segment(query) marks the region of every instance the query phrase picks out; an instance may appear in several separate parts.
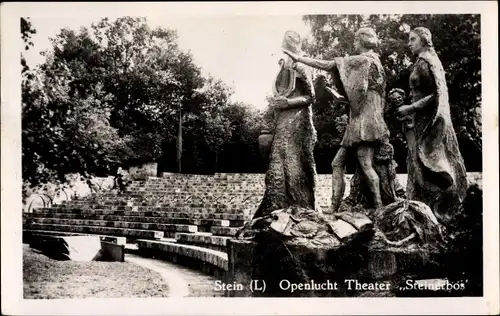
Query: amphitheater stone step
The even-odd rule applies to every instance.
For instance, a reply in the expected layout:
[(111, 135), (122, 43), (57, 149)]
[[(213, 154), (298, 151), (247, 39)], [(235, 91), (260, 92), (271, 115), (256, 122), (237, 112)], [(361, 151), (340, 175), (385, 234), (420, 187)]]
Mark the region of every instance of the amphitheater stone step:
[(111, 236), (107, 235), (86, 234), (70, 232), (55, 231), (37, 230), (33, 230), (23, 229), (23, 243), (28, 241), (33, 238), (37, 238), (37, 236), (80, 236), (84, 235), (95, 236), (99, 236), (102, 241), (106, 241), (115, 243), (119, 245), (126, 245), (126, 237)]
[(107, 215), (90, 215), (82, 214), (41, 212), (39, 213), (30, 213), (23, 216), (25, 218), (46, 218), (48, 219), (53, 218), (62, 219), (87, 220), (110, 221), (138, 222), (143, 223), (151, 223), (170, 224), (185, 225), (208, 226), (237, 227), (243, 226), (245, 221), (239, 220), (215, 219), (206, 219), (187, 217), (179, 217), (179, 218), (163, 216), (129, 216)]
[(148, 210), (157, 211), (167, 211), (197, 209), (206, 209), (209, 211), (218, 211), (227, 209), (232, 210), (239, 210), (253, 207), (253, 203), (232, 203), (181, 203), (177, 202), (167, 203), (156, 203), (152, 201), (148, 204), (131, 202), (126, 205), (117, 205), (110, 203), (106, 203), (90, 201), (87, 202), (83, 202), (67, 204), (58, 204), (51, 207), (55, 208), (94, 209), (104, 209), (127, 210), (144, 211)]
[(190, 185), (199, 185), (199, 189), (209, 188), (219, 186), (228, 186), (245, 188), (247, 187), (264, 188), (264, 180), (233, 180), (211, 179), (213, 180), (201, 181), (196, 181), (192, 180), (180, 181), (179, 180), (173, 181), (149, 182), (145, 184), (131, 183), (129, 184), (128, 188), (132, 187), (134, 188), (143, 187), (156, 189), (171, 188), (177, 188), (184, 189)]
[(239, 215), (247, 218), (252, 213), (252, 209), (232, 208), (223, 207), (219, 208), (210, 207), (212, 208), (198, 207), (185, 207), (185, 206), (176, 208), (174, 207), (169, 208), (159, 207), (154, 208), (152, 207), (130, 208), (126, 210), (113, 208), (92, 208), (78, 207), (80, 208), (71, 207), (51, 206), (53, 207), (39, 208), (34, 209), (34, 213), (46, 212), (61, 213), (87, 214), (96, 215), (110, 215), (133, 216), (168, 216), (164, 214), (183, 213), (217, 214), (228, 214), (236, 216)]
[[(193, 191), (186, 191), (183, 193), (164, 191), (149, 191), (145, 192), (137, 191), (133, 191), (133, 193), (125, 195), (111, 195), (103, 196), (97, 195), (100, 199), (114, 201), (125, 198), (132, 199), (138, 199), (136, 200), (153, 198), (157, 200), (168, 201), (174, 200), (175, 201), (183, 201), (196, 198), (210, 201), (211, 200), (217, 201), (222, 199), (231, 200), (251, 200), (260, 198), (264, 191), (265, 190), (248, 189), (241, 191), (234, 191), (234, 188), (229, 187), (227, 188), (220, 188), (215, 190), (203, 192)], [(229, 191), (230, 193), (224, 193)]]
[[(95, 209), (99, 210), (134, 211), (134, 212), (147, 211), (178, 212), (188, 211), (204, 213), (204, 212), (217, 213), (227, 213), (238, 214), (242, 213), (247, 214), (251, 213), (258, 208), (259, 204), (255, 201), (243, 203), (220, 203), (216, 204), (200, 203), (179, 203), (175, 202), (171, 204), (164, 203), (160, 204), (157, 204), (153, 202), (144, 203), (140, 203), (131, 202), (127, 205), (116, 205), (108, 203), (95, 202), (91, 201), (79, 201), (78, 203), (62, 204), (57, 204), (50, 207), (52, 209), (70, 210), (72, 212), (78, 212)], [(316, 202), (323, 206), (327, 206), (331, 203), (329, 198), (318, 198)]]
[(206, 247), (209, 246), (215, 246), (221, 250), (226, 248), (227, 244), (227, 240), (231, 239), (233, 237), (223, 236), (215, 236), (210, 233), (201, 233), (176, 233), (175, 238), (178, 242), (184, 244), (188, 244)]
[(188, 180), (179, 180), (163, 181), (147, 181), (142, 183), (138, 182), (133, 182), (129, 183), (128, 188), (132, 187), (141, 188), (185, 188), (190, 185), (195, 184), (199, 185), (199, 188), (206, 188), (213, 187), (219, 185), (225, 185), (245, 187), (243, 186), (264, 187), (264, 182), (260, 180), (232, 180), (212, 179), (203, 181), (190, 179)]
[(135, 229), (121, 228), (110, 227), (92, 226), (78, 226), (72, 225), (52, 224), (30, 223), (26, 223), (24, 226), (25, 229), (32, 230), (42, 230), (51, 231), (68, 232), (88, 234), (97, 234), (117, 236), (123, 236), (129, 238), (135, 239), (142, 238), (155, 239), (164, 237), (164, 231), (146, 230)]
[(208, 219), (214, 219), (234, 221), (247, 221), (251, 219), (251, 214), (235, 213), (222, 213), (198, 212), (190, 211), (182, 212), (176, 211), (172, 212), (168, 211), (127, 211), (119, 210), (97, 209), (90, 209), (58, 208), (36, 208), (33, 213), (26, 213), (22, 216), (28, 217), (49, 214), (57, 217), (58, 215), (69, 216), (83, 216), (83, 218), (92, 218), (96, 216), (115, 216), (148, 217), (173, 218), (185, 218)]
[[(104, 227), (133, 229), (165, 231), (182, 232), (197, 232), (197, 226), (195, 225), (150, 223), (135, 222), (115, 221), (96, 220), (94, 219), (89, 220), (83, 219), (72, 219), (50, 218), (39, 218), (35, 217), (31, 219), (32, 223), (44, 224), (67, 225), (74, 226), (72, 225), (83, 226), (95, 226)], [(26, 222), (30, 219), (24, 219)]]
[(186, 257), (208, 263), (225, 271), (228, 271), (228, 258), (227, 253), (202, 247), (162, 241), (157, 241), (140, 239), (136, 241), (140, 251), (143, 250), (150, 250), (174, 254)]
[(213, 226), (210, 231), (213, 235), (224, 236), (235, 236), (237, 231), (240, 229), (237, 227), (223, 227)]
[(255, 192), (255, 196), (248, 195), (242, 196), (224, 197), (212, 198), (194, 197), (189, 199), (167, 198), (158, 199), (154, 196), (145, 196), (143, 200), (133, 199), (132, 198), (128, 199), (126, 204), (122, 202), (125, 197), (111, 199), (109, 198), (104, 198), (97, 200), (85, 200), (63, 203), (60, 205), (73, 206), (78, 206), (105, 207), (116, 207), (123, 206), (121, 207), (142, 206), (179, 206), (192, 205), (202, 207), (200, 206), (209, 207), (218, 207), (224, 205), (237, 205), (240, 207), (244, 207), (248, 205), (254, 205), (260, 203), (262, 197)]

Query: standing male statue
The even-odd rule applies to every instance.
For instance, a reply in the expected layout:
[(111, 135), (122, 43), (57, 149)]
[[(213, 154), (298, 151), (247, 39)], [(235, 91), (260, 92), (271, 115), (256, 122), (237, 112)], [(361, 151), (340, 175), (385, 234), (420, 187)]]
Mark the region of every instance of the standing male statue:
[(378, 38), (374, 30), (370, 28), (360, 28), (355, 35), (354, 45), (358, 55), (335, 58), (331, 61), (324, 61), (300, 56), (292, 52), (283, 50), (293, 60), (318, 69), (332, 72), (333, 80), (346, 94), (350, 107), (349, 122), (339, 150), (332, 163), (332, 201), (331, 212), (336, 212), (340, 207), (345, 189), (345, 168), (348, 157), (348, 152), (352, 151), (356, 155), (359, 165), (373, 197), (372, 205), (376, 208), (383, 206), (380, 186), (381, 180), (374, 167), (374, 163), (377, 150), (383, 145), (388, 145), (389, 131), (383, 117), (385, 101), (385, 89), (386, 85), (385, 74), (378, 56), (373, 50), (378, 46)]

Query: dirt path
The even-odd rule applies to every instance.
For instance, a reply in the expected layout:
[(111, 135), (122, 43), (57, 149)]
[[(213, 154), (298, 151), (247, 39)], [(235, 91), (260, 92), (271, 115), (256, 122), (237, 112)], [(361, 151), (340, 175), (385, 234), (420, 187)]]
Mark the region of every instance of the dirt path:
[(215, 282), (219, 279), (206, 275), (198, 271), (187, 268), (165, 261), (156, 259), (146, 258), (131, 254), (126, 254), (125, 261), (127, 261), (152, 270), (160, 274), (169, 286), (169, 297), (220, 297), (224, 296), (224, 292), (216, 291), (214, 289)]

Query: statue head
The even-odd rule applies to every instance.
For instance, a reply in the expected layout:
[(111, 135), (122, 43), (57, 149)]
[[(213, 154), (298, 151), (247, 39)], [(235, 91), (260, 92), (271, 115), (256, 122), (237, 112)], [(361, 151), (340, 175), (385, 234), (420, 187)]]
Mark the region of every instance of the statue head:
[(298, 55), (301, 51), (301, 39), (299, 34), (294, 31), (288, 30), (290, 31), (286, 31), (283, 39), (282, 46), (283, 49), (290, 51)]
[[(296, 72), (294, 69), (294, 61), (287, 55), (286, 57), (279, 60), (280, 70), (275, 81), (273, 85), (273, 96), (282, 96), (287, 97), (293, 92), (295, 88), (296, 76)], [(297, 55), (301, 55), (301, 40), (300, 35), (296, 32), (290, 30), (285, 32), (281, 47), (285, 50)]]
[(355, 39), (354, 44), (356, 51), (359, 51), (363, 49), (367, 50), (374, 49), (378, 47), (379, 41), (378, 37), (374, 29), (367, 27), (363, 27), (365, 28), (360, 28), (355, 34)]
[(412, 30), (409, 35), (409, 42), (408, 44), (410, 49), (413, 53), (418, 55), (421, 52), (425, 50), (433, 49), (432, 35), (429, 29), (422, 27), (417, 27)]
[(398, 107), (403, 105), (405, 97), (405, 91), (399, 88), (393, 88), (395, 89), (391, 89), (387, 96), (387, 100), (389, 104), (390, 105), (394, 107)]

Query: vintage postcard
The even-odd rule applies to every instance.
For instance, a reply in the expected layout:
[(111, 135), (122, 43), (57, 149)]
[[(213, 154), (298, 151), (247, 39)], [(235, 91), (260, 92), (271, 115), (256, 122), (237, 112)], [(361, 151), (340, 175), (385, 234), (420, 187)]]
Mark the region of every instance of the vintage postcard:
[(1, 7), (2, 107), (2, 313), (8, 315), (171, 315), (455, 314), (499, 314), (498, 97), (498, 3), (493, 1), (407, 2), (332, 2), (3, 3)]

